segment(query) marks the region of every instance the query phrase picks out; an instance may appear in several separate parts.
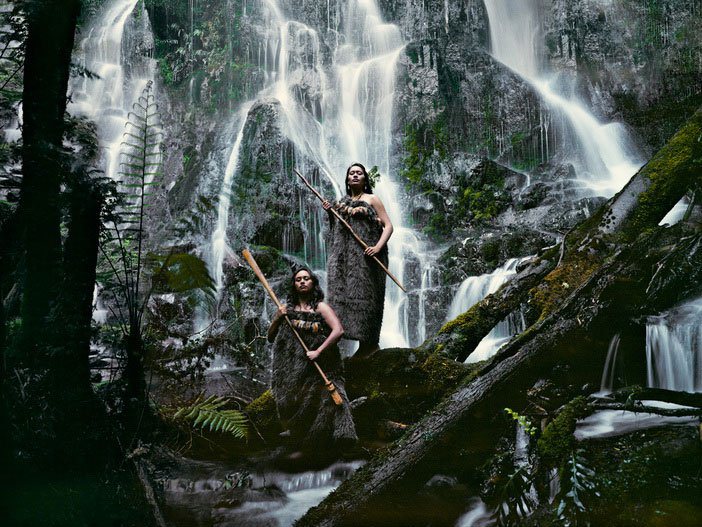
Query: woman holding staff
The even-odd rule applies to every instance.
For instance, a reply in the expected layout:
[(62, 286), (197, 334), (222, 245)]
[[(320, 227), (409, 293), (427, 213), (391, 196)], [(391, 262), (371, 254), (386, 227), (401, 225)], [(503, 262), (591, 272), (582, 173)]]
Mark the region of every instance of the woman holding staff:
[[(279, 308), (268, 330), (268, 341), (273, 343), (273, 363), (272, 390), (281, 423), (288, 428), (294, 441), (301, 444), (303, 450), (338, 448), (345, 449), (358, 441), (344, 385), (343, 368), (338, 348), (336, 344), (344, 333), (342, 326), (333, 309), (323, 301), (324, 295), (319, 285), (317, 277), (306, 267), (301, 267), (294, 272), (291, 278), (287, 304)], [(336, 388), (343, 401), (342, 405), (335, 405), (312, 362), (316, 361)], [(309, 351), (305, 353), (288, 325), (283, 323), (286, 315), (305, 343)]]
[(352, 234), (330, 214), (331, 230), (327, 265), (329, 301), (345, 327), (345, 338), (360, 341), (355, 357), (364, 358), (377, 351), (383, 316), (386, 276), (385, 271), (370, 257), (375, 256), (387, 267), (388, 263), (387, 242), (393, 231), (393, 227), (382, 201), (373, 194), (368, 173), (361, 163), (353, 163), (346, 171), (345, 187), (347, 195), (334, 205), (327, 201), (323, 203), (324, 210), (329, 210), (333, 207), (352, 228), (369, 246), (365, 249), (354, 239)]

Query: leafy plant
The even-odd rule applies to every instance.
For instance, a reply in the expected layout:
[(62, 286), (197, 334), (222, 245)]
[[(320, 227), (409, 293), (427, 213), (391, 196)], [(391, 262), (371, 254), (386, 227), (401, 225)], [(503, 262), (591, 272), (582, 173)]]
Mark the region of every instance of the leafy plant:
[(131, 395), (142, 399), (145, 391), (143, 368), (144, 345), (143, 320), (149, 298), (156, 287), (177, 293), (201, 291), (211, 299), (214, 295), (215, 286), (203, 261), (193, 255), (169, 251), (165, 254), (145, 253), (145, 223), (154, 187), (160, 183), (162, 166), (160, 117), (150, 81), (128, 115), (121, 150), (121, 159), (117, 189), (106, 210), (100, 247), (106, 269), (97, 275), (104, 292), (112, 296), (113, 303), (108, 306), (121, 327), (126, 349), (126, 365), (125, 372)]
[(237, 410), (221, 408), (229, 402), (226, 398), (214, 395), (205, 399), (201, 394), (192, 404), (179, 408), (173, 415), (173, 419), (188, 422), (191, 427), (200, 429), (231, 434), (237, 438), (245, 438), (248, 433), (248, 421), (244, 414)]
[(369, 186), (374, 189), (377, 183), (381, 178), (381, 175), (377, 166), (373, 166), (368, 173)]
[(504, 408), (504, 411), (511, 417), (521, 425), (525, 432), (532, 436), (533, 436), (537, 433), (537, 429), (527, 417), (518, 413), (513, 410), (509, 408)]
[(498, 495), (499, 499), (499, 503), (492, 516), (495, 521), (497, 526), (502, 527), (520, 525), (524, 518), (528, 516), (536, 505), (532, 492), (534, 478), (529, 465), (525, 465), (516, 469), (507, 479), (505, 483), (500, 490)]
[(556, 497), (555, 503), (557, 504), (555, 512), (556, 518), (559, 523), (567, 527), (581, 525), (589, 525), (587, 518), (587, 507), (585, 503), (594, 496), (599, 496), (596, 486), (596, 473), (586, 465), (586, 461), (583, 454), (583, 449), (572, 451), (570, 456), (566, 459), (560, 471), (560, 489)]

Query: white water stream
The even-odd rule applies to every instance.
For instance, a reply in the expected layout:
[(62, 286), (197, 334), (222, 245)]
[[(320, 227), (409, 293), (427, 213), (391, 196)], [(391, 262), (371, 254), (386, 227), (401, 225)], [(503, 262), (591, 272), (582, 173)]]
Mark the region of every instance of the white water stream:
[[(85, 116), (96, 122), (102, 155), (102, 163), (106, 176), (119, 180), (120, 147), (129, 113), (148, 82), (154, 80), (155, 62), (151, 57), (153, 40), (148, 13), (139, 4), (138, 0), (117, 0), (105, 6), (83, 32), (80, 38), (74, 58), (86, 70), (97, 75), (95, 79), (85, 76), (73, 79), (68, 89), (72, 99), (67, 110), (74, 115)], [(135, 8), (139, 10), (139, 17), (135, 16)]]
[(702, 297), (682, 304), (661, 315), (649, 318), (646, 328), (647, 383), (651, 387), (690, 392), (702, 392)]
[(636, 151), (625, 127), (617, 122), (606, 123), (600, 122), (577, 97), (570, 95), (557, 75), (544, 70), (540, 56), (543, 38), (537, 0), (484, 0), (489, 19), (491, 48), (493, 56), (520, 76), (534, 88), (549, 109), (562, 115), (574, 137), (575, 143), (570, 150), (570, 156), (584, 192), (608, 197), (620, 190), (643, 163)]

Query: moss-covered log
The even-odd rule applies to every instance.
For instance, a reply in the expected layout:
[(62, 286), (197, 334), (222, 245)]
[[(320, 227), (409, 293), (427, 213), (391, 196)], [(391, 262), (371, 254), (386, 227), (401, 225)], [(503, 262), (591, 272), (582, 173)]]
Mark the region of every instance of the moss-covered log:
[[(533, 306), (541, 313), (536, 322), (502, 349), (492, 361), (484, 366), (478, 377), (462, 384), (385, 453), (369, 463), (295, 524), (299, 527), (357, 524), (357, 517), (350, 521), (352, 513), (370, 506), (396, 483), (410, 474), (432, 450), (440, 439), (461, 424), (465, 441), (470, 439), (470, 420), (480, 414), (489, 414), (507, 403), (516, 408), (526, 404), (526, 391), (543, 373), (559, 362), (576, 363), (581, 360), (581, 368), (572, 368), (585, 379), (594, 372), (582, 365), (592, 364), (593, 354), (600, 364), (603, 357), (595, 355), (589, 335), (616, 329), (617, 324), (640, 312), (646, 298), (645, 292), (654, 272), (653, 259), (660, 257), (659, 240), (652, 228), (689, 189), (699, 186), (702, 173), (691, 170), (702, 158), (702, 112), (698, 112), (655, 158), (655, 163), (639, 172), (628, 189), (632, 193), (625, 204), (621, 194), (609, 201), (598, 213), (571, 232), (565, 243), (566, 252), (558, 264), (530, 294)], [(477, 342), (490, 330), (491, 317), (497, 321), (508, 313), (498, 313), (501, 306), (496, 305), (494, 315), (489, 301), (480, 304), (442, 330), (443, 335), (458, 334), (455, 349)], [(435, 342), (434, 349), (444, 349), (451, 339)], [(666, 199), (649, 199), (652, 192), (666, 193)], [(656, 182), (656, 192), (651, 182), (655, 166), (660, 181)], [(661, 189), (666, 180), (678, 182)], [(670, 248), (671, 254), (681, 249), (677, 244)], [(612, 225), (616, 221), (615, 228), (601, 229), (602, 225)], [(521, 298), (516, 291), (508, 298)], [(670, 171), (664, 174), (661, 167), (668, 166)]]
[(702, 188), (702, 107), (695, 113), (661, 150), (656, 153), (637, 173), (630, 181), (608, 204), (600, 226), (601, 232), (608, 233), (621, 232), (629, 238), (634, 238), (645, 229), (653, 228), (688, 190), (694, 190)]
[(529, 291), (539, 283), (544, 277), (556, 264), (555, 258), (550, 254), (531, 263), (515, 277), (498, 290), (473, 306), (469, 310), (443, 326), (437, 335), (424, 343), (423, 348), (430, 351), (441, 351), (462, 363), (492, 328), (511, 313), (519, 308), (522, 303), (527, 301)]

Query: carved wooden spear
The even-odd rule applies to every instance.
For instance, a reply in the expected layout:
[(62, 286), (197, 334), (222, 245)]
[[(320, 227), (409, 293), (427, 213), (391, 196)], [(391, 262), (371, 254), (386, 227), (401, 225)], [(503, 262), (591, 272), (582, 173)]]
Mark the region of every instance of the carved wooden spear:
[[(344, 220), (334, 208), (329, 209), (342, 224), (347, 228), (354, 238), (364, 249), (364, 250), (368, 248), (368, 244), (361, 239), (355, 232), (351, 226)], [(399, 281), (379, 259), (374, 255), (370, 256), (394, 282), (406, 293), (407, 291)], [(306, 179), (297, 169), (293, 169), (297, 175), (301, 178), (305, 185), (323, 202), (325, 201), (324, 197), (319, 194), (319, 193)]]
[[(244, 257), (260, 281), (267, 292), (278, 308), (282, 307), (282, 305), (273, 291), (250, 251), (246, 248), (243, 252)], [(313, 360), (312, 362), (320, 374), (327, 389), (332, 399), (336, 405), (342, 405), (343, 401), (338, 391), (333, 383), (327, 377), (317, 362)], [(306, 354), (309, 350), (305, 343), (286, 314), (284, 317), (288, 325), (305, 352)]]

